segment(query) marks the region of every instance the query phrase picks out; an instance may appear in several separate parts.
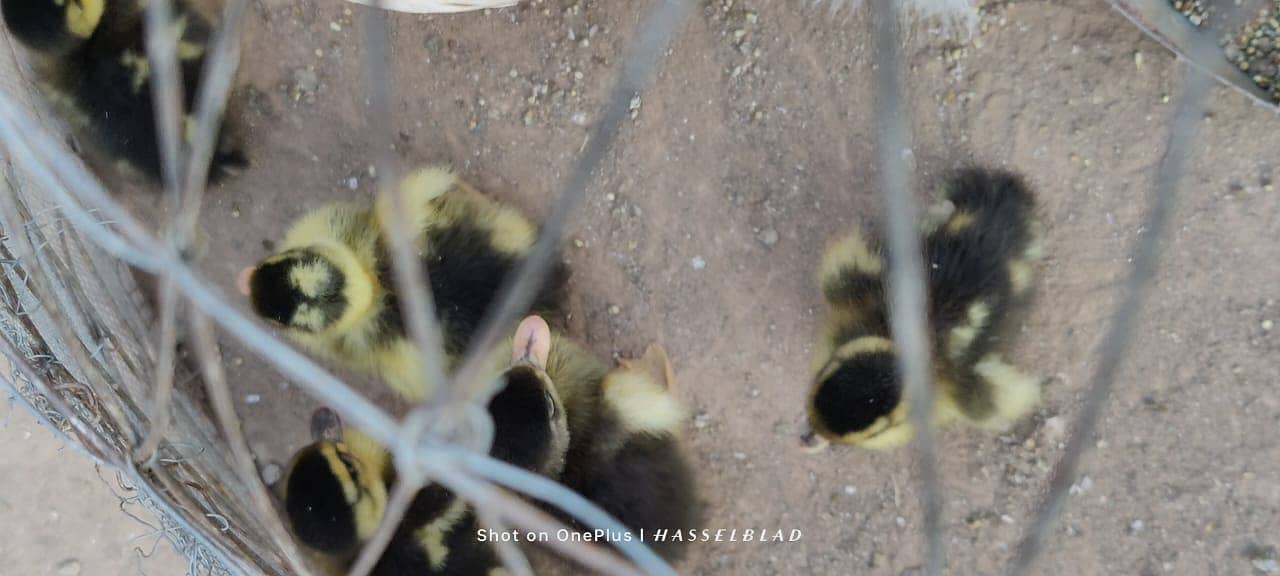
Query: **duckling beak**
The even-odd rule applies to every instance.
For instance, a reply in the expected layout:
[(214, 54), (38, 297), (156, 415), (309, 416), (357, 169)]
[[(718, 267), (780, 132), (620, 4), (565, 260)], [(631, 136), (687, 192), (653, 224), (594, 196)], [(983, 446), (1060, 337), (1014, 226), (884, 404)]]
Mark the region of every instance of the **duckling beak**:
[(547, 365), (551, 343), (551, 336), (549, 326), (540, 316), (528, 316), (517, 326), (512, 352), (512, 364), (522, 363), (531, 365), (541, 370), (545, 370)]
[(251, 266), (244, 268), (237, 274), (236, 285), (240, 293), (247, 296), (250, 295), (250, 282), (255, 268)]
[(816, 433), (806, 422), (799, 437), (799, 443), (802, 450), (807, 453), (812, 454), (816, 454), (825, 450), (830, 444), (829, 440)]

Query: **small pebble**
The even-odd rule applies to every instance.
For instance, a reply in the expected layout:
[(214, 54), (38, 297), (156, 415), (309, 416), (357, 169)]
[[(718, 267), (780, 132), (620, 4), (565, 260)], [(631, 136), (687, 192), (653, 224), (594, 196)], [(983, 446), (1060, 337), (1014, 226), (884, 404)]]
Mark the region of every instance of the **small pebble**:
[(440, 47), (442, 39), (439, 35), (433, 34), (428, 36), (424, 42), (424, 47), (430, 52), (436, 52)]
[(1047, 445), (1055, 445), (1065, 437), (1065, 422), (1061, 416), (1053, 416), (1045, 420), (1043, 427), (1044, 440)]
[(856, 494), (857, 490), (856, 486), (852, 485), (844, 485), (844, 493), (847, 495), (852, 495)]
[(616, 315), (620, 314), (620, 307), (617, 305), (610, 305), (608, 308), (608, 313), (611, 315)]
[(1268, 332), (1272, 330), (1274, 326), (1273, 320), (1263, 320), (1260, 326), (1263, 331)]
[(773, 228), (766, 228), (759, 233), (758, 238), (760, 242), (766, 246), (773, 246), (778, 242), (779, 238), (778, 232)]
[(276, 484), (282, 477), (282, 469), (278, 464), (270, 463), (263, 467), (260, 474), (263, 482), (269, 486)]
[(586, 113), (580, 111), (574, 113), (571, 117), (571, 121), (574, 125), (581, 126), (586, 126), (588, 123), (588, 117)]
[(743, 452), (734, 452), (733, 454), (733, 458), (740, 461), (745, 459), (747, 458), (747, 454)]
[(301, 67), (293, 70), (291, 74), (292, 79), (291, 96), (294, 101), (298, 101), (304, 97), (312, 97), (319, 87), (319, 79), (315, 70), (308, 67)]
[(700, 256), (696, 256), (691, 259), (691, 265), (693, 269), (698, 270), (703, 270), (706, 266), (706, 261)]
[(82, 567), (80, 562), (76, 559), (67, 559), (60, 562), (56, 567), (58, 576), (75, 576), (81, 573)]
[(261, 396), (258, 394), (249, 394), (245, 396), (245, 403), (251, 405), (259, 403), (261, 400)]
[(895, 522), (898, 527), (905, 527), (907, 522), (905, 518), (901, 516), (899, 516), (895, 518)]
[(1256, 570), (1268, 576), (1273, 576), (1280, 575), (1280, 563), (1275, 559), (1256, 559), (1251, 561), (1251, 563)]
[(580, 238), (576, 238), (572, 241), (575, 247), (580, 249), (585, 248), (586, 244), (585, 241)]
[(1131, 522), (1129, 527), (1131, 532), (1136, 533), (1140, 532), (1145, 528), (1145, 524), (1142, 520), (1138, 519)]
[(348, 178), (346, 183), (348, 188), (353, 191), (357, 190), (359, 186), (359, 182), (357, 177), (353, 176)]

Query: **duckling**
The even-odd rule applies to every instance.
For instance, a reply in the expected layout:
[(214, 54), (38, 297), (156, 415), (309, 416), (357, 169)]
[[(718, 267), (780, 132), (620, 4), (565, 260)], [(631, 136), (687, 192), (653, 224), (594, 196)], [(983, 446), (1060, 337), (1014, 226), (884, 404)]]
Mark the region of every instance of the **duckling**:
[[(946, 204), (922, 225), (922, 246), (927, 267), (928, 317), (932, 338), (933, 381), (936, 392), (933, 419), (940, 426), (959, 421), (985, 428), (1000, 428), (1028, 413), (1039, 403), (1041, 380), (1005, 363), (997, 349), (1010, 312), (1027, 300), (1041, 250), (1032, 192), (1019, 176), (1003, 172), (971, 168), (954, 173), (945, 184)], [(829, 309), (825, 327), (814, 355), (814, 379), (808, 397), (808, 420), (813, 432), (827, 440), (877, 449), (897, 447), (908, 441), (912, 433), (890, 330), (885, 279), (886, 265), (878, 240), (867, 241), (857, 230), (830, 244), (820, 265), (819, 282)]]
[[(316, 209), (292, 225), (276, 253), (240, 273), (238, 284), (256, 313), (317, 354), (348, 366), (380, 374), (392, 388), (411, 401), (421, 400), (430, 391), (421, 380), (422, 367), (415, 346), (406, 335), (382, 221), (375, 206), (336, 202)], [(490, 200), (443, 168), (426, 168), (410, 175), (403, 181), (404, 205), (427, 274), (444, 337), (448, 369), (460, 358), (508, 276), (529, 252), (537, 236), (536, 227), (516, 211)], [(568, 271), (561, 261), (542, 285), (532, 307), (536, 312), (558, 317)]]
[(395, 479), (390, 467), (390, 457), (384, 448), (358, 430), (344, 430), (336, 413), (325, 407), (313, 413), (311, 425), (313, 444), (304, 447), (293, 456), (281, 481), (284, 508), (297, 539), (310, 548), (332, 555), (350, 556), (374, 534), (387, 505), (388, 487)]
[[(295, 533), (304, 544), (348, 564), (354, 559), (361, 546), (371, 538), (385, 512), (388, 490), (397, 476), (386, 450), (358, 431), (341, 432), (340, 420), (329, 410), (319, 410), (313, 418), (312, 433), (316, 442), (296, 454), (285, 478), (285, 508)], [(487, 405), (495, 427), (490, 456), (552, 478), (560, 476), (569, 446), (567, 416), (555, 387), (545, 373), (550, 342), (550, 330), (542, 319), (534, 317), (521, 323), (513, 340), (511, 362), (501, 377), (504, 383)], [(490, 574), (501, 565), (490, 545), (476, 539), (477, 520), (471, 507), (437, 484), (420, 490), (372, 574), (379, 576), (402, 576), (408, 574)]]
[[(35, 68), (43, 92), (69, 124), (114, 159), (121, 168), (142, 173), (155, 181), (159, 178), (161, 164), (154, 113), (141, 3), (131, 0), (0, 0), (0, 11), (11, 34), (33, 52)], [(184, 1), (174, 2), (174, 28), (179, 36), (178, 59), (183, 81), (184, 109), (188, 115), (193, 108), (211, 30), (209, 22)], [(236, 138), (226, 129), (221, 130), (210, 169), (211, 180), (233, 174), (249, 163)], [(187, 138), (193, 122), (184, 115)]]
[(632, 531), (642, 531), (648, 544), (659, 554), (674, 561), (684, 553), (684, 541), (647, 539), (657, 531), (666, 530), (672, 532), (695, 529), (701, 525), (701, 512), (693, 472), (685, 449), (682, 423), (686, 420), (684, 408), (672, 392), (675, 380), (668, 356), (659, 344), (650, 345), (641, 358), (621, 360), (618, 367), (612, 369), (568, 338), (557, 335), (553, 338), (546, 372), (558, 390), (567, 412), (570, 447), (561, 482), (612, 515)]

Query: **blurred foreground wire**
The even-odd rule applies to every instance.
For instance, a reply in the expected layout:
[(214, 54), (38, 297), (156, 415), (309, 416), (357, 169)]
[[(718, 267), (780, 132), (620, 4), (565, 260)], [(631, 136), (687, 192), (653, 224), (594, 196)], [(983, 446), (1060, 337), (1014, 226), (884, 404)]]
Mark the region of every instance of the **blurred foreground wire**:
[(924, 265), (917, 230), (911, 173), (913, 169), (909, 115), (905, 110), (906, 94), (902, 76), (900, 3), (896, 0), (871, 0), (875, 90), (874, 109), (881, 187), (884, 196), (889, 259), (890, 323), (915, 437), (915, 464), (923, 516), (926, 557), (925, 573), (930, 576), (940, 576), (945, 563), (941, 517), (943, 501), (938, 473), (934, 430), (931, 417), (934, 400), (931, 379), (930, 354), (925, 311)]
[(1151, 195), (1151, 208), (1133, 251), (1132, 266), (1111, 321), (1099, 348), (1098, 364), (1065, 451), (1051, 473), (1049, 488), (1008, 567), (1009, 576), (1018, 576), (1029, 573), (1065, 503), (1065, 499), (1077, 476), (1081, 458), (1093, 439), (1098, 422), (1114, 388), (1116, 377), (1129, 349), (1148, 289), (1156, 274), (1163, 239), (1172, 212), (1179, 183), (1185, 171), (1185, 164), (1203, 120), (1212, 80), (1209, 75), (1192, 66), (1183, 65), (1184, 84), (1180, 99), (1171, 121), (1165, 152), (1158, 167)]

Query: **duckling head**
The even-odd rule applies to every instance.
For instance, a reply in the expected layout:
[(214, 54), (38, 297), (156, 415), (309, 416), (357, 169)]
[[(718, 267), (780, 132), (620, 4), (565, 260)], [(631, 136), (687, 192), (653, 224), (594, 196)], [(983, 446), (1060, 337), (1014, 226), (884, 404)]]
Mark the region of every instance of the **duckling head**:
[(38, 51), (49, 53), (62, 53), (82, 45), (96, 30), (104, 13), (106, 0), (1, 0), (0, 10), (9, 29), (24, 44)]
[(908, 411), (896, 365), (896, 357), (891, 340), (878, 336), (864, 336), (846, 343), (836, 349), (831, 358), (818, 373), (810, 392), (808, 407), (809, 425), (814, 433), (831, 442), (860, 445), (867, 448), (880, 449), (898, 446), (910, 439), (911, 431), (907, 417)]
[(291, 330), (313, 334), (338, 332), (368, 316), (374, 300), (375, 280), (347, 247), (333, 243), (290, 249), (267, 258), (254, 267), (242, 270), (238, 283), (241, 291), (248, 295), (255, 312), (265, 319)]
[(494, 421), (494, 443), (490, 451), (492, 456), (508, 463), (552, 477), (558, 477), (563, 470), (569, 443), (567, 415), (555, 386), (546, 371), (552, 335), (547, 324), (541, 317), (531, 316), (522, 321), (517, 329), (512, 352), (512, 363), (503, 375), (505, 382), (503, 388), (489, 401), (488, 410)]
[(285, 508), (293, 530), (301, 542), (314, 549), (333, 554), (352, 552), (362, 543), (372, 537), (385, 510), (387, 497), (381, 474), (370, 469), (341, 442), (323, 440), (306, 447), (295, 456), (285, 479)]

